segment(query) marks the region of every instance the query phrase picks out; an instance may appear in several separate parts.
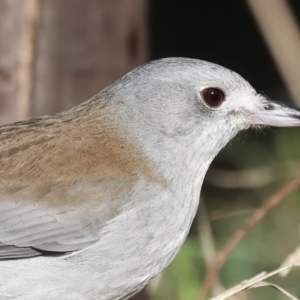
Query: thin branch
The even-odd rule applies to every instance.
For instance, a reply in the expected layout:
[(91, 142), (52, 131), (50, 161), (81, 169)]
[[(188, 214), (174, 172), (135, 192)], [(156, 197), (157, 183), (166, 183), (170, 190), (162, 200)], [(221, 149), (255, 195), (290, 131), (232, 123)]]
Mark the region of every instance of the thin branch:
[(268, 212), (272, 208), (278, 204), (285, 196), (292, 192), (297, 188), (300, 183), (300, 175), (287, 184), (277, 191), (272, 195), (258, 208), (254, 212), (244, 223), (231, 237), (227, 242), (223, 248), (218, 254), (214, 262), (209, 269), (204, 280), (203, 285), (199, 294), (199, 299), (205, 299), (206, 294), (210, 289), (214, 282), (220, 269), (223, 265), (226, 259), (231, 252), (234, 248), (253, 226), (257, 224)]
[(249, 287), (249, 289), (263, 287), (268, 287), (268, 286), (272, 287), (276, 289), (288, 297), (293, 300), (299, 300), (299, 299), (295, 297), (284, 289), (279, 286), (275, 284), (263, 281), (257, 283), (253, 286)]
[[(248, 280), (244, 281), (232, 288), (228, 290), (224, 293), (218, 296), (211, 299), (212, 300), (223, 300), (241, 291), (251, 288), (255, 288), (268, 285), (266, 284), (268, 283), (263, 283), (264, 280), (288, 269), (290, 269), (294, 267), (300, 267), (300, 263), (296, 265), (291, 265), (280, 268), (268, 273), (267, 272), (263, 272)], [(273, 284), (268, 284), (281, 291), (282, 291), (292, 299), (295, 300), (299, 300), (281, 288)]]
[[(197, 224), (197, 228), (199, 240), (202, 246), (203, 252), (204, 261), (207, 269), (212, 264), (215, 259), (217, 253), (215, 247), (213, 235), (208, 215), (203, 197), (201, 197), (199, 208), (196, 217)], [(213, 294), (216, 295), (221, 293), (225, 291), (225, 289), (220, 283), (216, 277), (216, 280), (212, 287)]]
[(230, 209), (223, 208), (225, 209), (215, 210), (211, 211), (209, 214), (209, 219), (212, 221), (218, 220), (222, 219), (236, 216), (240, 216), (243, 214), (248, 214), (248, 215), (254, 211), (255, 210), (253, 207), (249, 207), (245, 206), (245, 207), (236, 208), (233, 210), (229, 208)]
[(217, 253), (216, 252), (214, 240), (212, 230), (210, 224), (208, 215), (203, 197), (201, 197), (200, 203), (197, 215), (196, 215), (198, 235), (200, 241), (202, 246), (206, 265), (207, 268), (212, 264), (214, 260)]

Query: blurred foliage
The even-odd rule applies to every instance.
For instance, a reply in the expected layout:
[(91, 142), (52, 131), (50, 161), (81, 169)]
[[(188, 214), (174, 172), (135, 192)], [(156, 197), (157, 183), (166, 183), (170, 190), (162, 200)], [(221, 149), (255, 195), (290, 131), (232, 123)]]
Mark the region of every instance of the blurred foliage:
[[(270, 211), (246, 236), (237, 246), (229, 256), (219, 275), (219, 279), (224, 288), (227, 289), (262, 272), (277, 269), (286, 258), (300, 243), (299, 231), (300, 213), (300, 187), (295, 192), (289, 195), (277, 206)], [(241, 133), (228, 145), (221, 152), (213, 163), (214, 167), (221, 169), (236, 170), (242, 170), (292, 161), (300, 161), (300, 129), (294, 128), (274, 129), (252, 130)], [(214, 187), (204, 183), (202, 190), (209, 215), (215, 215), (216, 211), (221, 217), (210, 221), (214, 237), (215, 248), (219, 251), (234, 232), (252, 212), (256, 208), (260, 206), (262, 202), (292, 178), (287, 174), (282, 173), (279, 180), (277, 179), (263, 187), (250, 189), (223, 189)], [(157, 289), (151, 298), (155, 300), (187, 300), (196, 299), (205, 275), (205, 264), (200, 242), (195, 224), (194, 224), (186, 241), (176, 258), (164, 272)], [(286, 277), (274, 276), (268, 280), (279, 285), (295, 296), (300, 298), (300, 269), (295, 269)], [(269, 286), (248, 291), (240, 295), (236, 295), (237, 299), (269, 299), (276, 300), (288, 298)], [(222, 212), (237, 212), (232, 214), (226, 214), (222, 217)]]
[(199, 240), (196, 235), (190, 235), (185, 242), (179, 253), (169, 267), (164, 272), (157, 290), (153, 297), (154, 300), (175, 299), (173, 300), (190, 299), (195, 299), (199, 290), (199, 283), (203, 278), (204, 263), (202, 258)]

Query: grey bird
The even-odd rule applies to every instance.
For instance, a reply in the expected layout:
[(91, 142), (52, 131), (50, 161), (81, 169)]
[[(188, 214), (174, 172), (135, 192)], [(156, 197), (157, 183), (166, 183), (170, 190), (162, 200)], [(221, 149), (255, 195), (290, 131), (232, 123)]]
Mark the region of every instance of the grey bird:
[(270, 101), (253, 89), (249, 83), (236, 73), (213, 63), (185, 58), (168, 58), (151, 62), (135, 69), (103, 90), (88, 101), (68, 111), (7, 125), (0, 127), (0, 299), (69, 299), (125, 299), (141, 289), (170, 263), (185, 240), (198, 207), (199, 195), (205, 173), (215, 156), (239, 131), (256, 126), (300, 126), (300, 114), (298, 110), (277, 102)]

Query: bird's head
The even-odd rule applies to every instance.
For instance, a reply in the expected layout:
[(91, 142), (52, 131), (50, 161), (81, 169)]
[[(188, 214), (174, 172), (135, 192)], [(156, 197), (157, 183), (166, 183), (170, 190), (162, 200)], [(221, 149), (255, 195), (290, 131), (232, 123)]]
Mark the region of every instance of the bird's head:
[(117, 115), (120, 125), (132, 139), (146, 149), (147, 154), (156, 156), (160, 158), (159, 153), (165, 153), (166, 158), (169, 154), (170, 161), (175, 156), (182, 156), (186, 161), (196, 153), (200, 155), (210, 163), (216, 154), (240, 131), (250, 127), (265, 126), (300, 126), (300, 111), (280, 103), (268, 100), (264, 95), (258, 94), (251, 85), (237, 73), (215, 64), (199, 60), (184, 58), (167, 58), (151, 62), (132, 71), (106, 89), (104, 93), (112, 94), (114, 101), (114, 109), (119, 111)]

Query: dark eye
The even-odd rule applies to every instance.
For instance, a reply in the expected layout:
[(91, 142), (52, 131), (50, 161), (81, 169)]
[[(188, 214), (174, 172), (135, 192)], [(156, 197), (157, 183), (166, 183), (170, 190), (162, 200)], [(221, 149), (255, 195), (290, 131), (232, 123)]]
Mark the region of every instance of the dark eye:
[(211, 107), (216, 107), (220, 106), (223, 101), (224, 101), (225, 97), (224, 93), (220, 90), (216, 88), (207, 88), (201, 92), (203, 100), (207, 103), (206, 104), (210, 106)]

